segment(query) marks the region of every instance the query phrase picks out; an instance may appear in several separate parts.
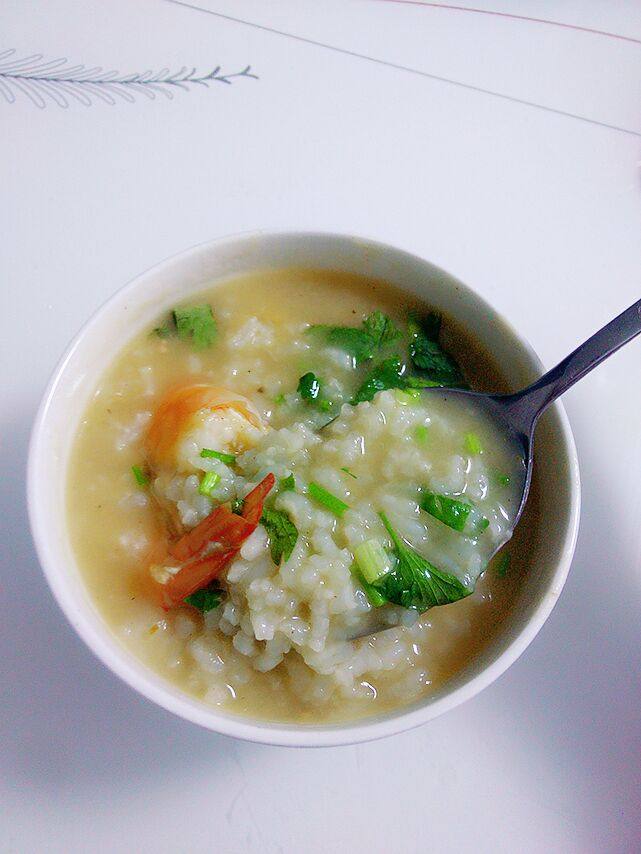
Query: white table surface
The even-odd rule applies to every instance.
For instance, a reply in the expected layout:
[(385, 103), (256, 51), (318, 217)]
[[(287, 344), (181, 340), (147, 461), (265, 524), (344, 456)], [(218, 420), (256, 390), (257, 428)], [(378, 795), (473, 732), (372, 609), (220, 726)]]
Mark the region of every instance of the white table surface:
[(297, 227), (355, 232), (397, 244), (435, 261), (479, 290), (527, 336), (548, 365), (641, 295), (641, 5), (637, 2), (475, 1), (476, 8), (520, 17), (376, 0), (273, 2), (262, 0), (193, 0), (218, 15), (160, 0), (97, 2), (6, 0), (0, 4), (0, 50), (14, 48), (16, 61), (35, 53), (126, 73), (189, 67), (235, 73), (249, 64), (259, 79), (237, 78), (149, 99), (141, 91), (129, 102), (37, 106), (4, 78), (16, 101), (0, 100), (0, 297), (2, 304), (0, 427), (2, 559), (0, 583), (0, 851), (71, 852), (579, 852), (641, 851), (641, 341), (617, 354), (566, 396), (577, 442), (583, 479), (583, 515), (576, 557), (563, 597), (535, 642), (505, 676), (477, 698), (425, 727), (387, 740), (355, 747), (298, 751), (252, 745), (202, 731), (141, 699), (98, 664), (68, 626), (44, 585), (28, 532), (24, 494), (26, 445), (37, 402), (56, 359), (87, 316), (128, 279), (165, 257), (217, 235), (261, 227)]

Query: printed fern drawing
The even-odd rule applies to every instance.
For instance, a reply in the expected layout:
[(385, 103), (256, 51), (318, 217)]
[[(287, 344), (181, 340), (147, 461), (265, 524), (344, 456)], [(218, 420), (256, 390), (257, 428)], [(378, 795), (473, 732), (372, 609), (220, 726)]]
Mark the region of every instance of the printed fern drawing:
[(39, 53), (20, 59), (15, 58), (15, 50), (10, 49), (0, 53), (0, 95), (9, 103), (14, 103), (19, 96), (26, 96), (37, 108), (45, 108), (50, 102), (66, 109), (73, 100), (85, 106), (90, 106), (97, 100), (114, 106), (119, 100), (133, 103), (139, 95), (153, 100), (159, 94), (171, 100), (175, 91), (197, 86), (208, 87), (210, 83), (220, 83), (229, 85), (241, 78), (258, 79), (249, 65), (239, 72), (223, 72), (220, 65), (206, 74), (198, 74), (197, 69), (184, 66), (173, 73), (166, 67), (157, 72), (148, 70), (141, 73), (121, 74), (116, 70), (106, 71), (101, 67), (89, 67), (79, 64), (73, 65), (65, 58), (47, 60)]

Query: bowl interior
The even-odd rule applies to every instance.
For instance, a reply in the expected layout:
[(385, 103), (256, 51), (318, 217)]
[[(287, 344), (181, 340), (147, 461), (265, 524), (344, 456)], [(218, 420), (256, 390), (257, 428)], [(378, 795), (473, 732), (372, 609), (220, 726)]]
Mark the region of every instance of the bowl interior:
[(180, 299), (231, 277), (263, 269), (310, 267), (345, 271), (386, 280), (401, 289), (419, 295), (466, 327), (503, 368), (506, 379), (515, 388), (529, 383), (542, 372), (540, 364), (532, 350), (486, 302), (448, 274), (421, 259), (380, 244), (339, 235), (287, 233), (240, 236), (197, 247), (148, 271), (117, 293), (90, 320), (65, 354), (49, 385), (34, 427), (29, 464), (29, 507), (34, 538), (48, 582), (71, 623), (103, 662), (142, 694), (183, 717), (220, 732), (267, 743), (314, 745), (347, 743), (379, 737), (417, 725), (468, 698), (495, 679), (523, 651), (547, 617), (563, 586), (574, 546), (578, 515), (578, 472), (574, 445), (563, 409), (556, 404), (541, 421), (536, 436), (537, 479), (541, 493), (555, 495), (554, 514), (544, 520), (545, 536), (539, 535), (533, 545), (538, 570), (523, 579), (515, 604), (500, 631), (475, 660), (437, 693), (399, 712), (348, 724), (316, 727), (270, 724), (224, 714), (188, 696), (156, 675), (120, 645), (88, 596), (67, 535), (65, 489), (67, 465), (79, 420), (104, 370), (124, 345)]

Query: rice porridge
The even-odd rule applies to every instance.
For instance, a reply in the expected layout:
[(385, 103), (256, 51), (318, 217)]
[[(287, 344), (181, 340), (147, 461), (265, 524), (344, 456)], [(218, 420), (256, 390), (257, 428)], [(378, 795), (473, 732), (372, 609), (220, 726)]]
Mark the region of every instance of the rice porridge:
[(496, 366), (463, 329), (383, 282), (327, 271), (287, 270), (257, 274), (217, 285), (170, 309), (122, 350), (100, 382), (82, 420), (71, 459), (67, 486), (69, 526), (75, 551), (93, 602), (122, 644), (146, 664), (190, 694), (230, 713), (281, 721), (327, 723), (377, 714), (408, 704), (436, 690), (479, 655), (508, 612), (529, 559), (528, 543), (535, 525), (536, 488), (515, 537), (492, 561), (495, 550), (510, 538), (524, 474), (519, 456), (475, 410), (433, 388), (462, 387), (507, 391)]

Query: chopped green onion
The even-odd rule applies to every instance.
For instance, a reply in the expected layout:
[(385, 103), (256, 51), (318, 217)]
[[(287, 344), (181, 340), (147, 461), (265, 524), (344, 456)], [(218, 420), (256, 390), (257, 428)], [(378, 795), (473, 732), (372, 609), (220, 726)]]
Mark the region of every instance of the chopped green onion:
[(211, 458), (216, 459), (228, 465), (232, 465), (236, 463), (236, 457), (235, 455), (205, 448), (203, 448), (200, 453), (200, 458)]
[(308, 493), (311, 498), (323, 505), (338, 517), (342, 517), (345, 511), (349, 509), (349, 505), (331, 493), (315, 482), (311, 482), (308, 487)]
[(471, 432), (466, 434), (464, 442), (465, 449), (469, 455), (479, 455), (484, 451), (479, 436), (475, 433)]
[(392, 569), (392, 561), (389, 555), (378, 540), (373, 539), (362, 543), (354, 549), (354, 557), (363, 576), (366, 581), (371, 584), (375, 583)]
[(509, 553), (505, 552), (501, 557), (499, 561), (496, 569), (497, 575), (501, 578), (505, 577), (509, 569), (511, 561), (511, 557)]
[(285, 401), (286, 399), (284, 394), (280, 393), (275, 397), (273, 401), (275, 405), (281, 405), (286, 402)]
[(486, 517), (482, 517), (476, 524), (476, 529), (477, 533), (482, 533), (489, 527), (490, 521)]
[(380, 591), (374, 586), (366, 581), (359, 569), (356, 563), (354, 563), (351, 568), (351, 572), (356, 581), (362, 588), (370, 604), (374, 607), (380, 607), (383, 605), (387, 604), (387, 600)]
[(342, 471), (354, 479), (358, 479), (356, 475), (354, 473), (350, 471), (350, 469), (346, 467), (342, 467), (341, 470)]
[(424, 444), (427, 440), (429, 435), (428, 427), (424, 425), (417, 425), (414, 430), (414, 435), (415, 441), (420, 444)]
[(137, 483), (140, 487), (144, 487), (148, 485), (149, 481), (142, 468), (138, 465), (134, 465), (130, 468)]
[(214, 472), (206, 472), (203, 477), (198, 488), (198, 492), (202, 495), (210, 497), (211, 493), (220, 480), (220, 475)]
[(287, 476), (280, 479), (279, 484), (279, 492), (290, 491), (295, 491), (296, 487), (295, 479), (293, 473)]
[(501, 486), (506, 486), (510, 484), (511, 480), (510, 476), (506, 474), (499, 473), (496, 478), (497, 483)]

